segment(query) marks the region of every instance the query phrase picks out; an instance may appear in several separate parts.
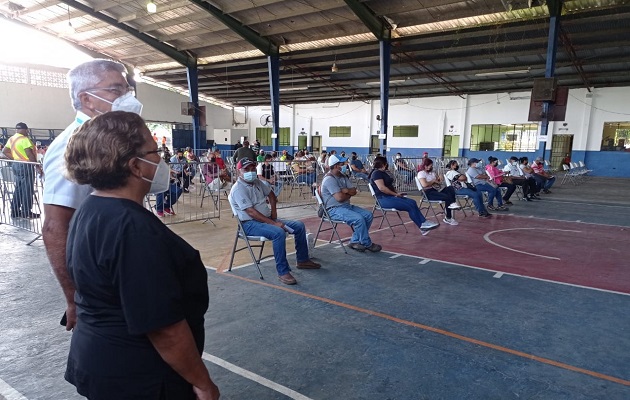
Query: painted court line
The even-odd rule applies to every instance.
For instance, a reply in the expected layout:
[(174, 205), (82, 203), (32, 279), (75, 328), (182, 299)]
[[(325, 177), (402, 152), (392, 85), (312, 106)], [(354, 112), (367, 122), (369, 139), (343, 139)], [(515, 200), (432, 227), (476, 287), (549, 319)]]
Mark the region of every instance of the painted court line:
[(6, 400), (29, 400), (19, 392), (11, 387), (11, 386), (1, 379), (0, 380), (0, 397), (4, 398)]
[(491, 240), (490, 237), (492, 234), (497, 233), (510, 231), (527, 230), (534, 230), (538, 231), (542, 230), (553, 231), (559, 231), (566, 232), (581, 233), (581, 231), (560, 229), (542, 228), (530, 227), (532, 228), (514, 228), (504, 229), (492, 231), (487, 233), (483, 236), (485, 241), (491, 244), (504, 249), (515, 252), (532, 256), (554, 260), (560, 260), (560, 258), (543, 255), (514, 249), (497, 243)]
[(498, 272), (492, 277), (495, 278), (501, 278), (503, 276), (503, 272)]
[[(614, 294), (619, 295), (630, 296), (630, 293), (621, 292), (612, 290), (592, 287), (553, 280), (518, 274), (506, 272), (503, 272), (504, 275), (507, 275), (521, 278), (535, 280), (549, 283), (556, 284), (578, 288), (591, 290)], [(432, 260), (441, 263), (488, 272), (498, 272), (495, 270), (455, 262), (436, 259)], [(381, 250), (382, 253), (397, 254), (401, 254), (407, 257), (420, 259), (424, 259), (424, 257), (399, 253), (385, 250)]]
[(253, 381), (261, 385), (276, 391), (292, 399), (301, 400), (312, 400), (312, 399), (284, 386), (274, 382), (250, 371), (205, 352), (204, 351), (202, 358), (230, 371)]
[(419, 264), (423, 264), (423, 265), (428, 263), (432, 260), (430, 259), (425, 258), (423, 259), (419, 262)]
[(399, 257), (402, 255), (400, 254), (395, 254), (394, 256), (393, 254), (390, 258), (390, 259), (394, 259)]
[(323, 297), (280, 286), (235, 275), (222, 273), (225, 275), (233, 278), (283, 291), (329, 304), (369, 315), (387, 320), (404, 325), (413, 327), (432, 332), (441, 335), (498, 351), (556, 367), (627, 386), (630, 386), (630, 381), (578, 367), (513, 349), (472, 338), (442, 329), (402, 319), (380, 312), (371, 310)]

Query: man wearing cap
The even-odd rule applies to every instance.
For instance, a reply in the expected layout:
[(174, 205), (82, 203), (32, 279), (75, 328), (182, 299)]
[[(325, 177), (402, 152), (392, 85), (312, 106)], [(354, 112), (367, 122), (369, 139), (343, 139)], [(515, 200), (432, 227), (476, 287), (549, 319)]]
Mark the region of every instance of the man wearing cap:
[(540, 181), (542, 187), (542, 191), (547, 194), (551, 193), (550, 189), (555, 182), (556, 178), (552, 175), (545, 171), (544, 166), (544, 162), (542, 157), (537, 157), (534, 162), (531, 166), (534, 172), (534, 178)]
[(11, 164), (15, 178), (15, 188), (13, 197), (11, 203), (11, 216), (14, 218), (19, 217), (32, 219), (33, 218), (39, 218), (40, 215), (32, 212), (35, 172), (36, 169), (41, 175), (42, 169), (40, 165), (27, 164), (27, 162), (37, 163), (36, 147), (28, 137), (28, 127), (25, 123), (21, 122), (16, 125), (16, 132), (7, 142), (3, 150), (3, 154), (9, 159), (17, 161)]
[(69, 224), (75, 210), (92, 191), (91, 187), (77, 184), (65, 178), (65, 150), (69, 140), (77, 128), (90, 118), (111, 111), (126, 111), (140, 114), (143, 106), (134, 96), (124, 74), (126, 70), (124, 65), (110, 60), (95, 59), (81, 64), (69, 71), (67, 75), (72, 106), (77, 111), (74, 121), (53, 141), (48, 150), (44, 162), (44, 170), (46, 178), (43, 196), (45, 218), (42, 231), (43, 239), (51, 266), (63, 290), (67, 304), (66, 315), (67, 319), (66, 330), (71, 330), (76, 325), (76, 311), (74, 301), (74, 286), (66, 267), (66, 244)]
[(278, 220), (276, 205), (277, 199), (269, 185), (265, 185), (257, 177), (256, 164), (252, 159), (244, 158), (238, 162), (237, 167), (239, 177), (230, 192), (228, 199), (233, 212), (242, 223), (246, 236), (261, 236), (272, 240), (274, 257), (279, 279), (283, 284), (292, 285), (298, 283), (292, 274), (286, 255), (286, 232), (293, 234), (295, 238), (297, 269), (319, 269), (321, 265), (309, 260), (305, 226), (302, 221)]
[(362, 252), (368, 250), (372, 252), (379, 252), (382, 248), (379, 244), (373, 243), (369, 235), (369, 229), (373, 220), (372, 214), (368, 211), (356, 206), (350, 204), (351, 197), (357, 195), (357, 190), (352, 183), (349, 178), (342, 173), (342, 168), (348, 159), (331, 154), (328, 160), (330, 171), (324, 178), (322, 182), (321, 189), (323, 204), (333, 219), (343, 221), (353, 227), (354, 232), (348, 246), (353, 249)]
[[(475, 186), (477, 190), (488, 193), (488, 202), (487, 209), (495, 211), (508, 211), (509, 209), (503, 203), (500, 188), (492, 186), (495, 182), (490, 183), (492, 179), (481, 169), (476, 167), (481, 160), (472, 157), (468, 162), (469, 169), (466, 172), (467, 177)], [(497, 206), (493, 206), (493, 199), (497, 199)]]
[(255, 160), (257, 156), (255, 152), (250, 148), (250, 144), (249, 141), (245, 140), (242, 147), (238, 148), (234, 154), (233, 157), (233, 162), (237, 162), (244, 158), (247, 158), (251, 160)]

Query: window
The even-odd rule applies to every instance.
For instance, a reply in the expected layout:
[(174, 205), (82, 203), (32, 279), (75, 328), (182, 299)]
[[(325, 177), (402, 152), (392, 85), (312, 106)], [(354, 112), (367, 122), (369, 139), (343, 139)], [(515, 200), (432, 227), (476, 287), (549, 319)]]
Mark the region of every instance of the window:
[(533, 152), (536, 150), (538, 131), (538, 124), (511, 124), (507, 125), (491, 124), (484, 124), (480, 125), (472, 125), (471, 130), (471, 137), (470, 150), (477, 151), (508, 151)]
[(329, 129), (329, 137), (351, 137), (351, 127), (347, 126), (331, 126)]
[(260, 141), (261, 146), (272, 146), (272, 140), (271, 136), (272, 132), (272, 128), (258, 127), (256, 129), (256, 139)]
[(26, 84), (28, 83), (28, 72), (27, 68), (21, 67), (12, 66), (4, 65), (0, 65), (0, 81), (6, 82)]
[(604, 123), (601, 147), (601, 151), (630, 151), (630, 120), (625, 122), (608, 122)]
[(37, 69), (30, 69), (30, 83), (34, 85), (61, 88), (68, 88), (65, 74), (60, 72), (39, 70)]
[[(260, 142), (261, 146), (273, 146), (272, 132), (272, 128), (258, 127), (256, 130), (256, 137)], [(286, 128), (281, 128), (278, 136), (279, 140), (279, 146), (290, 146), (290, 128), (284, 127)]]
[(408, 126), (393, 126), (393, 137), (418, 137), (418, 126), (416, 125), (414, 126), (412, 125)]

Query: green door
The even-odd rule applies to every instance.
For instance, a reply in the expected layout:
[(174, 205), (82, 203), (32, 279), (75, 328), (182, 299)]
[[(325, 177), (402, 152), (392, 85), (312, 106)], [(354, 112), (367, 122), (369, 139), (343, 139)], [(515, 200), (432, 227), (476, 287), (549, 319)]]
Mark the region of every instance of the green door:
[(302, 135), (301, 134), (298, 138), (298, 150), (302, 150), (306, 149), (307, 145), (307, 137)]
[(321, 151), (321, 136), (313, 136), (312, 139), (312, 152), (315, 152), (320, 153)]

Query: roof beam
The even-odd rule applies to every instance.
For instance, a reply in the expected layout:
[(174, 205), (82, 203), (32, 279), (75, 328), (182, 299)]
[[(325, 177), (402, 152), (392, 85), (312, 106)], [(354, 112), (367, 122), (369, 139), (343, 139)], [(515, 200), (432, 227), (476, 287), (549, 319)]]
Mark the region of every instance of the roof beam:
[(213, 16), (256, 48), (266, 55), (275, 55), (279, 54), (279, 46), (275, 44), (268, 39), (259, 35), (256, 31), (242, 24), (236, 19), (210, 4), (202, 0), (190, 0), (190, 2), (198, 6)]
[(87, 14), (123, 31), (132, 36), (138, 39), (162, 53), (168, 56), (177, 62), (185, 66), (196, 65), (197, 61), (194, 57), (187, 53), (180, 52), (171, 46), (143, 33), (125, 24), (119, 22), (115, 19), (98, 12), (87, 6), (74, 0), (60, 0), (64, 3)]
[(391, 40), (391, 30), (386, 24), (384, 19), (380, 18), (368, 7), (363, 3), (357, 0), (343, 0), (354, 13), (373, 34), (379, 40)]

